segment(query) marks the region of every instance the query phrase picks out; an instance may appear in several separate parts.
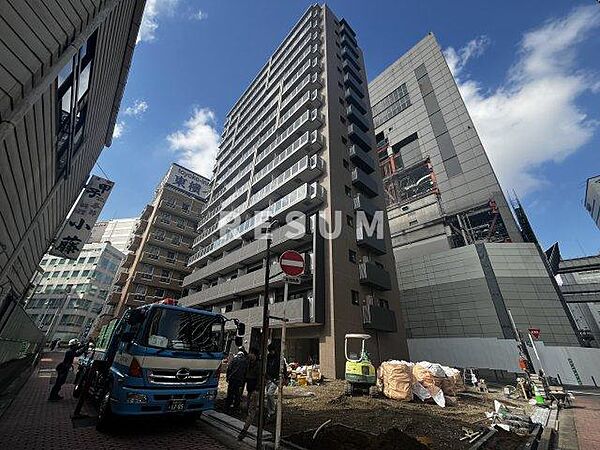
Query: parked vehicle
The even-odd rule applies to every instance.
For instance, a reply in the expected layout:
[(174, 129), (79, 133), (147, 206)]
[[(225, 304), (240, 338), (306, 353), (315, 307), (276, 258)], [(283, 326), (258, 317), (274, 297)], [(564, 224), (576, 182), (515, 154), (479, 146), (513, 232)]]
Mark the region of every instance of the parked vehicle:
[[(222, 359), (231, 344), (231, 339), (226, 339), (225, 325), (229, 320), (225, 316), (206, 311), (178, 306), (175, 300), (168, 299), (161, 302), (126, 311), (113, 330), (105, 350), (98, 349), (80, 360), (80, 373), (75, 388), (77, 394), (84, 391), (98, 402), (98, 415), (97, 428), (102, 431), (108, 428), (114, 416), (134, 416), (160, 414), (178, 414), (194, 416), (214, 406)], [(234, 319), (236, 327), (236, 344), (241, 344), (245, 326)]]

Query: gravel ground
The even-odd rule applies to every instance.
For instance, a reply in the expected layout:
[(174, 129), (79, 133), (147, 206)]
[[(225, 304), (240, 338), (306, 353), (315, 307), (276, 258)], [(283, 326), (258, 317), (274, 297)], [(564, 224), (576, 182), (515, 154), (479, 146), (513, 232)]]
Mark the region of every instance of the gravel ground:
[[(493, 411), (493, 400), (498, 399), (508, 405), (527, 409), (528, 405), (521, 400), (505, 400), (501, 393), (480, 394), (471, 392), (466, 395), (459, 395), (453, 405), (442, 408), (432, 403), (424, 403), (419, 400), (407, 403), (383, 398), (373, 398), (366, 396), (347, 397), (343, 395), (344, 380), (330, 380), (318, 386), (294, 387), (286, 387), (284, 393), (283, 437), (317, 428), (327, 420), (332, 419), (332, 423), (343, 425), (367, 432), (380, 434), (394, 428), (398, 429), (433, 449), (468, 449), (471, 444), (459, 440), (464, 434), (462, 428), (479, 429), (489, 425), (485, 418), (485, 412)], [(216, 406), (216, 410), (223, 410), (226, 387), (226, 382), (222, 379)], [(243, 420), (245, 416), (245, 411), (234, 415)], [(267, 429), (272, 430), (274, 424), (268, 423)], [(315, 395), (306, 397), (307, 392)]]

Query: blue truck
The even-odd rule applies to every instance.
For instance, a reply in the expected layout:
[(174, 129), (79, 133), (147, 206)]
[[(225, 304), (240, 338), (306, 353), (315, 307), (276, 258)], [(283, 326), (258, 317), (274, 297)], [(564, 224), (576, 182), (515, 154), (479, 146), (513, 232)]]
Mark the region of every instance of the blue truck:
[(176, 300), (168, 299), (161, 302), (127, 310), (114, 327), (105, 349), (97, 349), (80, 359), (80, 366), (75, 385), (75, 396), (84, 395), (96, 400), (98, 404), (97, 428), (101, 431), (107, 431), (115, 416), (132, 416), (166, 414), (199, 415), (202, 411), (213, 408), (223, 359), (233, 339), (240, 346), (245, 325), (235, 320), (235, 337), (224, 328), (229, 320), (225, 316), (206, 311), (178, 306)]

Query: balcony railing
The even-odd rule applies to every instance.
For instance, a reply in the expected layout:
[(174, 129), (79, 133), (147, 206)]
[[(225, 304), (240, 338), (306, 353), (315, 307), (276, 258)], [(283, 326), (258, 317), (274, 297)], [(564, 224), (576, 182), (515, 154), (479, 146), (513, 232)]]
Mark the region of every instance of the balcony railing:
[(366, 305), (362, 307), (363, 315), (363, 327), (367, 330), (374, 330), (386, 332), (397, 332), (397, 326), (395, 312), (389, 309), (374, 305)]
[(362, 130), (355, 124), (353, 123), (348, 126), (348, 136), (351, 141), (355, 144), (362, 148), (364, 151), (369, 152), (372, 147), (372, 139), (370, 135)]
[(362, 226), (356, 227), (356, 237), (358, 246), (366, 248), (377, 254), (385, 254), (386, 252), (385, 242), (384, 239), (380, 239), (375, 236), (369, 236)]
[(354, 204), (354, 208), (357, 212), (359, 210), (364, 212), (367, 217), (372, 219), (375, 215), (378, 210), (379, 210), (372, 200), (371, 200), (362, 194), (357, 194), (357, 196), (353, 198)]
[(352, 181), (353, 185), (362, 191), (366, 195), (371, 198), (378, 195), (378, 188), (375, 180), (361, 169), (357, 167), (352, 172)]
[(349, 149), (349, 155), (350, 159), (355, 165), (359, 167), (368, 174), (373, 173), (375, 169), (375, 162), (371, 156), (356, 145), (352, 145)]
[(359, 263), (359, 280), (361, 284), (369, 286), (379, 290), (386, 291), (391, 290), (391, 280), (389, 272), (375, 264), (373, 261), (369, 261)]

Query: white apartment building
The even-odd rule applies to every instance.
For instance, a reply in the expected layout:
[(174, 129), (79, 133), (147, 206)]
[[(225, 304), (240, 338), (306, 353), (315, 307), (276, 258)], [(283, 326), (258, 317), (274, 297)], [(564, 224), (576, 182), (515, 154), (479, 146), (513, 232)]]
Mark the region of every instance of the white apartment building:
[(88, 243), (101, 243), (108, 242), (115, 248), (121, 252), (126, 253), (129, 242), (133, 235), (138, 222), (138, 218), (127, 218), (123, 219), (112, 219), (104, 221), (98, 221), (93, 228)]
[(112, 284), (118, 268), (124, 255), (109, 243), (86, 244), (77, 260), (70, 260), (47, 255), (42, 259), (41, 266), (44, 271), (34, 293), (27, 301), (26, 310), (46, 335), (47, 341), (57, 338), (68, 340), (72, 338), (85, 338), (102, 309), (111, 289)]

